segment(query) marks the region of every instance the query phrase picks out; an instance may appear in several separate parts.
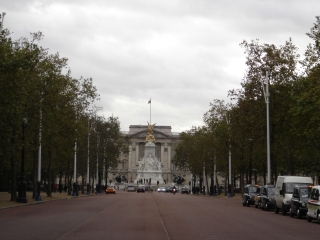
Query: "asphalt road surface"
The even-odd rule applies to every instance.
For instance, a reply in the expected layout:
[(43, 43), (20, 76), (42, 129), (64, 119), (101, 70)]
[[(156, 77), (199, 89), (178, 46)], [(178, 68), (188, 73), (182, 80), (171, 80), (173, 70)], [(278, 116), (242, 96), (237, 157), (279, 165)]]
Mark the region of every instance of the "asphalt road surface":
[(5, 209), (0, 210), (0, 240), (13, 239), (57, 239), (61, 240), (70, 239), (115, 239), (119, 240), (126, 239), (132, 240), (136, 239), (169, 240), (181, 239), (185, 240), (190, 239), (260, 239), (299, 239), (303, 240), (312, 239), (319, 239), (320, 224), (315, 221), (309, 223), (304, 219), (291, 218), (280, 214), (276, 214), (272, 211), (268, 212), (250, 207), (243, 207), (240, 198), (207, 197), (183, 194), (161, 193), (141, 193), (120, 191), (115, 194), (106, 194), (53, 201), (44, 203)]

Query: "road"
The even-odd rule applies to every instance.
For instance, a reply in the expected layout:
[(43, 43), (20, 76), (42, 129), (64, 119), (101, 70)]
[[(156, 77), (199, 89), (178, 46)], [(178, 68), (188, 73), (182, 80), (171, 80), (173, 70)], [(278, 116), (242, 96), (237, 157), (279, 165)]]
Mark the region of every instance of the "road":
[(5, 209), (0, 210), (0, 239), (57, 239), (61, 240), (70, 239), (127, 239), (132, 240), (137, 239), (170, 240), (181, 239), (185, 240), (190, 239), (257, 239), (261, 240), (266, 239), (319, 239), (319, 224), (315, 222), (309, 223), (304, 219), (292, 218), (271, 212), (262, 211), (253, 207), (243, 207), (240, 198), (208, 197), (182, 194), (162, 193), (140, 193), (120, 191), (113, 195), (106, 194), (53, 201), (44, 203)]

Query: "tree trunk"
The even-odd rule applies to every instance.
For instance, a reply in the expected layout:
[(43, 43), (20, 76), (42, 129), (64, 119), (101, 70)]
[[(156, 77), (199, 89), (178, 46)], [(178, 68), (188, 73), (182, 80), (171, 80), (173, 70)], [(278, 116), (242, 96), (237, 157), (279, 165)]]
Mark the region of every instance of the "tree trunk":
[[(17, 182), (16, 167), (14, 150), (9, 152), (11, 153), (10, 160), (11, 172), (10, 177), (11, 175), (10, 188), (10, 192), (11, 196), (10, 201), (14, 201), (14, 203), (17, 199)], [(12, 130), (11, 141), (11, 145), (12, 149), (14, 147), (16, 142), (15, 139), (16, 132), (16, 128), (13, 127)]]
[(235, 191), (236, 193), (235, 189), (236, 191), (236, 174), (234, 174), (234, 178), (232, 179), (234, 179), (233, 183), (232, 192), (233, 194), (231, 195), (235, 196)]
[(228, 178), (228, 174), (225, 178), (224, 191), (224, 195), (227, 196), (227, 186)]
[(37, 169), (38, 165), (37, 160), (37, 151), (34, 151), (33, 164), (33, 193), (32, 198), (36, 198), (37, 192)]
[(52, 191), (51, 186), (52, 181), (51, 178), (52, 173), (51, 175), (52, 168), (51, 165), (51, 153), (49, 150), (48, 155), (48, 182), (47, 195), (48, 197), (52, 197), (51, 192)]
[(241, 172), (240, 177), (240, 189), (242, 195), (244, 192), (244, 174), (245, 173)]
[(10, 159), (11, 168), (11, 172), (10, 177), (11, 175), (10, 188), (10, 192), (11, 196), (10, 201), (12, 201), (16, 202), (17, 198), (17, 189), (16, 172), (16, 163), (15, 165), (14, 155), (12, 155)]
[(71, 189), (72, 183), (71, 184), (72, 177), (68, 177), (68, 195), (71, 195), (71, 193), (72, 187)]
[(82, 169), (82, 182), (81, 193), (84, 194), (84, 174)]
[(218, 180), (218, 176), (216, 174), (216, 185), (217, 183), (216, 190), (218, 195), (220, 195), (221, 191), (220, 193), (220, 188)]

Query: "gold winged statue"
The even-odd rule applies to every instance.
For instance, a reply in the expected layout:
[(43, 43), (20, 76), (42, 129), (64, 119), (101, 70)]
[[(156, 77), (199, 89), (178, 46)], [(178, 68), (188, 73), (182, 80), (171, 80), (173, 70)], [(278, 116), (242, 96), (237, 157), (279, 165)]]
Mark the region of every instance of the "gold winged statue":
[(156, 124), (151, 125), (151, 123), (150, 125), (148, 121), (148, 127), (146, 139), (146, 141), (145, 139), (146, 143), (149, 141), (153, 141), (151, 142), (155, 143), (155, 138), (153, 134), (153, 129)]

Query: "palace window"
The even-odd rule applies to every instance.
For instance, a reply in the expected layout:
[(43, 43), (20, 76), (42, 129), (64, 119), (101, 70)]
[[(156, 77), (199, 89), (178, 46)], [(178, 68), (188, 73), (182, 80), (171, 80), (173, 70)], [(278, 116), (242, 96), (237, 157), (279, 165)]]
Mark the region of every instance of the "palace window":
[(145, 143), (144, 142), (140, 142), (139, 145), (139, 157), (142, 158), (144, 157), (144, 153)]
[(157, 143), (155, 144), (156, 146), (155, 151), (155, 155), (160, 158), (161, 156), (161, 143)]

